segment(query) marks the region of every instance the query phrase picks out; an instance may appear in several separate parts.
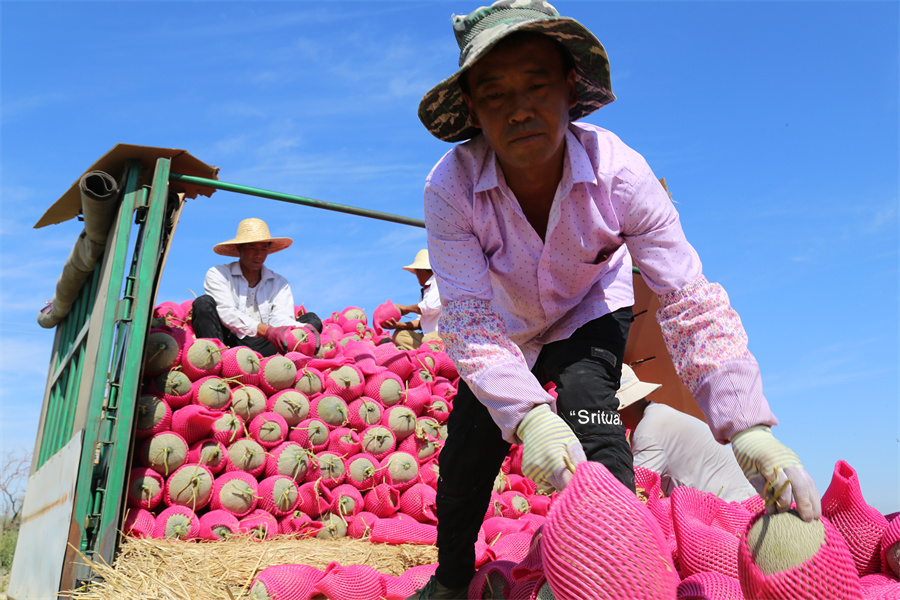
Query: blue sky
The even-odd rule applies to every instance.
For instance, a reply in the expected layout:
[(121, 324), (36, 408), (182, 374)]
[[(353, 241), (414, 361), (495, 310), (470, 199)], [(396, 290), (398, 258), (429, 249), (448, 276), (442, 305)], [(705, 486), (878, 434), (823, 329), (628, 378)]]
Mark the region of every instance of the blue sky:
[[(748, 332), (751, 350), (761, 364), (765, 393), (781, 422), (775, 434), (797, 451), (823, 494), (840, 458), (856, 469), (867, 501), (886, 514), (900, 510), (898, 220), (900, 3), (892, 2), (559, 2), (556, 8), (591, 28), (608, 50), (616, 102), (585, 119), (612, 130), (647, 158), (658, 177), (665, 177), (708, 278), (724, 285)], [(31, 2), (4, 0), (0, 3), (0, 395), (0, 451), (33, 446), (54, 333), (36, 325), (35, 314), (52, 295), (57, 277), (81, 227), (74, 221), (35, 230), (32, 225), (92, 162), (118, 143), (180, 148), (221, 169), (221, 180), (420, 218), (424, 177), (450, 145), (430, 137), (415, 115), (423, 92), (455, 70), (458, 52), (450, 25), (450, 14), (471, 12), (478, 2)], [(297, 301), (322, 314), (357, 305), (369, 311), (388, 298), (408, 305), (418, 299), (415, 278), (401, 270), (425, 244), (424, 230), (219, 191), (186, 204), (157, 299), (183, 301), (201, 290), (204, 272), (219, 260), (211, 246), (232, 237), (239, 220), (253, 215), (268, 220), (274, 235), (292, 236), (296, 244), (266, 263), (290, 279)]]

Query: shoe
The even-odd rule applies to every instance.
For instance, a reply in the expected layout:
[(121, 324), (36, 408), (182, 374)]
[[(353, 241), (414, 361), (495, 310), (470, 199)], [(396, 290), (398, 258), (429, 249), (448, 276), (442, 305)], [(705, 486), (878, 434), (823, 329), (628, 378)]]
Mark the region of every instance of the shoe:
[(449, 588), (438, 582), (435, 576), (432, 576), (423, 588), (415, 592), (405, 600), (466, 600), (468, 597), (468, 587), (458, 588)]

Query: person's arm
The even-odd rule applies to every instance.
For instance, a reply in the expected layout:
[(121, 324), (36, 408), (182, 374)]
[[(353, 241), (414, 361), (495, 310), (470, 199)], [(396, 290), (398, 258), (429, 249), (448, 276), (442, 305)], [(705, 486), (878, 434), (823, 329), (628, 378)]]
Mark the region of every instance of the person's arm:
[(231, 281), (231, 277), (227, 265), (211, 267), (207, 273), (204, 283), (204, 291), (216, 301), (217, 312), (222, 323), (239, 337), (252, 337), (258, 335), (258, 328), (259, 322), (240, 311), (236, 305), (235, 296)]
[(291, 288), (286, 279), (280, 275), (274, 273), (274, 280), (271, 284), (272, 288), (270, 296), (268, 300), (269, 304), (269, 313), (265, 325), (273, 327), (289, 326), (290, 327), (300, 327), (303, 325), (294, 319), (294, 310), (295, 306)]

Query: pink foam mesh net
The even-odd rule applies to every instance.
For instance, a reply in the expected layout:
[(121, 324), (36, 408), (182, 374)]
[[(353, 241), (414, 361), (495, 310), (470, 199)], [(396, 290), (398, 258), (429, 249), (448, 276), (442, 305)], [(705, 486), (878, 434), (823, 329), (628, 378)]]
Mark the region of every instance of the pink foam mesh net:
[(411, 544), (434, 545), (437, 540), (437, 530), (436, 526), (418, 522), (410, 517), (401, 514), (398, 518), (380, 518), (373, 524), (370, 538), (372, 542), (396, 545), (403, 544)]
[(368, 376), (377, 373), (384, 368), (377, 365), (374, 353), (374, 345), (368, 341), (358, 341), (350, 339), (345, 346), (344, 354), (353, 358), (358, 369), (364, 374)]
[(327, 451), (322, 451), (312, 458), (307, 476), (307, 481), (312, 481), (321, 480), (322, 484), (331, 489), (343, 483), (346, 478), (346, 465), (342, 458), (336, 453)]
[(151, 537), (157, 539), (192, 539), (197, 537), (199, 533), (199, 517), (189, 508), (177, 505), (168, 507), (157, 515)]
[[(153, 394), (143, 394), (138, 404), (138, 416), (135, 431), (135, 438), (141, 440), (160, 432), (171, 429), (172, 417), (172, 410), (168, 403), (160, 396)], [(161, 416), (158, 411), (162, 412)]]
[(728, 503), (712, 494), (686, 486), (675, 488), (671, 497), (671, 508), (675, 535), (677, 542), (679, 564), (685, 577), (697, 573), (712, 571), (736, 578), (738, 574), (737, 569), (738, 536), (744, 532), (752, 515), (738, 503)]
[(192, 381), (192, 404), (199, 404), (211, 409), (220, 411), (229, 409), (231, 402), (231, 389), (223, 379), (217, 375), (208, 375)]
[(149, 467), (134, 467), (131, 471), (126, 502), (129, 507), (148, 509), (153, 510), (162, 501), (165, 489), (165, 481), (162, 475)]
[[(220, 373), (222, 377), (231, 379), (232, 378), (246, 385), (258, 385), (259, 379), (259, 368), (263, 358), (261, 354), (251, 349), (244, 346), (239, 346), (226, 349), (221, 352), (221, 369)], [(255, 366), (245, 365), (244, 367), (238, 357), (239, 352), (242, 357), (251, 357), (251, 364), (255, 364)]]
[(183, 373), (179, 371), (170, 371), (154, 378), (150, 390), (151, 393), (158, 395), (163, 398), (172, 410), (174, 410), (190, 404), (193, 392), (190, 379)]
[(263, 479), (258, 483), (259, 507), (264, 510), (278, 517), (282, 517), (292, 513), (299, 502), (299, 491), (296, 482), (288, 476), (280, 475), (274, 475)]
[(897, 577), (883, 573), (877, 573), (864, 576), (860, 578), (860, 583), (864, 600), (900, 600), (900, 582)]
[(214, 475), (221, 472), (225, 469), (227, 462), (227, 450), (222, 443), (212, 438), (207, 438), (198, 441), (191, 445), (188, 454), (188, 463), (204, 463)]
[(437, 520), (436, 513), (436, 491), (431, 487), (423, 483), (415, 483), (406, 490), (401, 493), (399, 503), (399, 508), (401, 512), (410, 516), (419, 522), (431, 524), (436, 524)]
[(250, 589), (252, 598), (271, 598), (279, 600), (311, 600), (319, 594), (316, 585), (324, 575), (322, 571), (312, 566), (299, 564), (271, 565), (263, 569), (254, 579)]
[(890, 521), (883, 535), (880, 543), (881, 553), (882, 569), (883, 573), (889, 574), (900, 575), (900, 572), (894, 572), (894, 570), (900, 562), (900, 519), (895, 518)]
[(324, 527), (324, 523), (313, 519), (308, 515), (300, 511), (296, 511), (290, 515), (283, 517), (279, 522), (279, 533), (299, 538), (314, 538)]
[(239, 528), (241, 532), (246, 533), (259, 540), (268, 540), (274, 538), (279, 532), (279, 524), (275, 516), (268, 512), (262, 509), (256, 509), (244, 517), (239, 519)]
[(338, 427), (329, 432), (329, 441), (326, 450), (338, 454), (346, 459), (360, 452), (361, 446), (358, 432), (347, 427)]
[(249, 428), (249, 432), (252, 438), (265, 448), (270, 449), (279, 445), (285, 441), (289, 430), (286, 420), (279, 414), (267, 411), (256, 416), (251, 422)]
[(310, 357), (315, 354), (319, 346), (320, 341), (318, 332), (311, 326), (309, 327), (298, 327), (292, 328), (286, 331), (284, 337), (285, 345), (289, 352), (301, 354)]
[(320, 370), (313, 367), (307, 363), (304, 367), (298, 368), (297, 379), (294, 388), (308, 395), (324, 392), (324, 375)]
[(513, 584), (508, 596), (509, 600), (533, 600), (537, 591), (536, 588), (538, 582), (537, 579), (526, 579), (528, 580), (517, 581)]
[(336, 562), (332, 562), (326, 568), (323, 576), (315, 585), (316, 590), (324, 595), (330, 600), (370, 600), (384, 597), (386, 593), (386, 585), (382, 574), (375, 569), (366, 565), (356, 565), (342, 566)]
[(515, 565), (511, 571), (514, 581), (535, 580), (544, 577), (543, 558), (541, 548), (541, 539), (543, 535), (543, 529), (542, 527), (533, 533), (528, 551), (524, 558)]
[(745, 600), (739, 580), (716, 572), (703, 572), (694, 574), (682, 580), (677, 589), (677, 600)]
[(863, 498), (856, 471), (844, 460), (838, 460), (835, 466), (831, 483), (822, 497), (822, 512), (842, 535), (848, 545), (859, 574), (865, 575), (882, 571), (880, 541), (888, 525), (886, 518), (877, 510), (866, 503)]
[(601, 463), (583, 462), (578, 465), (572, 480), (550, 509), (541, 540), (545, 572), (553, 590), (559, 600), (588, 598), (674, 598), (679, 579), (667, 549), (664, 535), (655, 519), (632, 491), (617, 481)]
[(356, 539), (369, 539), (371, 535), (371, 530), (375, 522), (380, 519), (376, 515), (367, 511), (363, 511), (348, 519), (348, 526), (347, 535)]
[[(798, 565), (783, 571), (766, 574), (754, 563), (754, 551), (750, 547), (749, 537), (746, 533), (740, 537), (738, 557), (739, 580), (745, 597), (749, 600), (768, 600), (773, 598), (796, 599), (806, 598), (842, 600), (862, 599), (860, 581), (849, 548), (839, 532), (825, 516), (820, 519), (825, 531), (824, 542), (812, 557)], [(750, 520), (747, 527), (747, 533), (757, 520), (764, 517), (766, 513), (759, 513)]]
[(229, 458), (225, 468), (225, 472), (240, 471), (245, 471), (255, 478), (261, 475), (265, 469), (266, 450), (259, 443), (250, 438), (245, 438), (237, 440), (228, 447), (228, 454)]
[[(152, 376), (179, 366), (186, 341), (186, 336), (183, 329), (165, 327), (163, 328), (152, 328), (148, 333), (143, 366), (146, 374)], [(157, 343), (164, 339), (166, 340), (167, 344)], [(174, 345), (172, 349), (169, 344)]]
[(398, 491), (390, 485), (385, 483), (378, 483), (370, 490), (364, 493), (366, 511), (371, 512), (382, 519), (390, 516), (399, 511), (399, 499), (400, 495)]
[(384, 580), (386, 587), (385, 596), (385, 600), (404, 600), (415, 593), (415, 591), (423, 588), (434, 574), (437, 568), (437, 564), (428, 564), (415, 566), (407, 570), (399, 576), (393, 576), (385, 575)]
[(310, 406), (308, 397), (301, 391), (293, 388), (289, 388), (275, 393), (267, 398), (265, 410), (276, 413), (283, 417), (289, 427), (295, 426), (305, 419), (310, 417)]
[(529, 501), (531, 508), (531, 514), (541, 516), (546, 516), (551, 505), (552, 500), (550, 496), (535, 494), (530, 497)]
[(388, 350), (390, 345), (375, 347), (378, 348), (384, 347), (387, 350), (382, 354), (376, 353), (376, 361), (379, 366), (385, 367), (390, 371), (399, 376), (402, 381), (406, 381), (414, 369), (414, 367), (407, 353), (396, 349)]
[(371, 425), (380, 423), (384, 407), (380, 402), (367, 396), (363, 396), (354, 400), (348, 405), (349, 421), (349, 426), (358, 433), (364, 430)]
[(147, 538), (152, 537), (155, 526), (155, 517), (150, 511), (140, 508), (130, 508), (126, 516), (123, 526), (123, 530), (126, 535), (141, 538)]
[(240, 531), (238, 518), (232, 514), (224, 510), (211, 510), (202, 515), (199, 519), (200, 527), (198, 537), (202, 539), (214, 541), (236, 535)]
[(271, 396), (278, 391), (292, 387), (296, 379), (296, 367), (290, 360), (279, 354), (275, 354), (262, 359), (260, 371), (259, 386), (267, 396)]
[(268, 452), (266, 456), (266, 464), (264, 472), (266, 476), (281, 475), (289, 476), (300, 484), (305, 482), (311, 459), (309, 453), (298, 443), (291, 441), (286, 441)]
[(186, 506), (195, 511), (202, 509), (210, 502), (214, 477), (213, 473), (203, 464), (189, 463), (178, 468), (166, 481), (163, 499), (168, 506), (179, 505)]
[(347, 473), (345, 481), (363, 492), (371, 489), (378, 483), (381, 476), (380, 465), (379, 460), (370, 454), (362, 452), (353, 456), (346, 462)]
[(405, 386), (404, 398), (401, 402), (412, 410), (418, 415), (426, 415), (426, 408), (432, 397), (431, 388), (426, 382), (418, 385), (411, 385)]
[(326, 449), (328, 445), (328, 427), (326, 423), (320, 419), (314, 418), (310, 418), (304, 420), (290, 430), (288, 437), (290, 441), (294, 441), (303, 447), (314, 452), (320, 452)]
[(172, 424), (171, 429), (183, 437), (189, 445), (210, 436), (212, 424), (220, 417), (221, 413), (202, 405), (192, 404), (174, 411), (172, 418)]
[(532, 532), (533, 528), (529, 522), (500, 516), (496, 516), (486, 519), (482, 524), (482, 529), (486, 540), (493, 540), (502, 535), (507, 535), (515, 533)]
[(334, 394), (349, 402), (361, 396), (365, 387), (366, 380), (365, 375), (359, 367), (355, 364), (347, 364), (340, 367), (342, 375), (340, 377), (337, 370), (332, 370), (325, 380), (325, 393)]
[(344, 483), (332, 489), (333, 502), (330, 508), (331, 512), (346, 517), (352, 517), (364, 511), (365, 503), (362, 494), (357, 488), (350, 484)]
[(497, 600), (506, 600), (510, 598), (510, 594), (514, 581), (511, 572), (516, 563), (508, 560), (495, 560), (479, 568), (469, 585), (468, 598), (491, 598)]
[(521, 492), (513, 490), (509, 490), (500, 494), (501, 515), (508, 518), (517, 519), (531, 511), (529, 497)]
[(497, 560), (508, 560), (518, 562), (522, 560), (528, 555), (533, 535), (530, 531), (497, 536), (491, 544), (492, 551)]
[(221, 443), (225, 446), (229, 446), (238, 440), (244, 437), (245, 424), (243, 419), (232, 411), (229, 411), (221, 416), (212, 426), (212, 438)]
[(298, 489), (299, 498), (297, 509), (314, 518), (319, 516), (330, 509), (334, 501), (333, 495), (330, 489), (325, 486), (319, 481), (310, 481), (300, 485)]
[[(220, 375), (221, 370), (221, 353), (226, 347), (222, 341), (214, 338), (197, 338), (188, 342), (183, 352), (181, 362), (181, 369), (193, 382), (208, 376)], [(195, 354), (200, 356), (204, 363), (194, 364), (189, 358)], [(192, 353), (192, 349), (195, 344), (199, 347), (209, 348), (209, 354), (213, 356), (208, 359), (206, 349), (198, 353), (196, 348)]]
[(218, 476), (214, 481), (210, 506), (211, 510), (224, 510), (240, 518), (252, 512), (258, 504), (258, 483), (255, 477), (243, 471), (231, 471)]

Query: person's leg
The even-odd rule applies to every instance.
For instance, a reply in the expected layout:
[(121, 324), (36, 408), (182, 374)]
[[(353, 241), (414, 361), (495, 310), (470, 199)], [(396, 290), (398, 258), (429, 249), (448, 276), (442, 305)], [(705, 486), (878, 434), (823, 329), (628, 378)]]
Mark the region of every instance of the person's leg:
[(297, 316), (295, 320), (300, 323), (310, 325), (315, 328), (318, 333), (321, 334), (323, 330), (323, 323), (319, 317), (315, 313), (311, 312), (308, 312), (301, 315)]
[(196, 338), (213, 338), (221, 340), (228, 347), (246, 346), (258, 352), (265, 357), (274, 355), (277, 351), (273, 345), (265, 339), (260, 337), (247, 337), (239, 338), (229, 329), (223, 325), (217, 313), (215, 300), (210, 295), (204, 295), (195, 299), (192, 304), (192, 325)]
[(604, 464), (611, 473), (628, 488), (635, 490), (633, 459), (625, 434), (625, 428), (617, 413), (618, 403), (615, 394), (618, 389), (628, 332), (633, 318), (632, 309), (628, 307), (589, 322), (574, 332), (570, 338), (551, 343), (543, 348), (534, 370), (542, 384), (552, 380), (556, 385), (558, 413), (570, 426), (580, 441), (589, 460)]
[(459, 387), (448, 421), (448, 437), (440, 455), (440, 475), (437, 488), (436, 509), (438, 520), (438, 565), (436, 575), (437, 581), (448, 588), (462, 588), (468, 586), (475, 572), (475, 542), (489, 504), (494, 481), (510, 448), (510, 444), (503, 440), (500, 430), (485, 407), (474, 395), (464, 382), (460, 380)]

